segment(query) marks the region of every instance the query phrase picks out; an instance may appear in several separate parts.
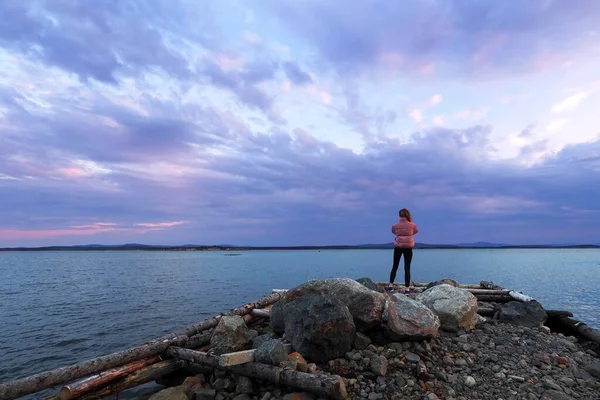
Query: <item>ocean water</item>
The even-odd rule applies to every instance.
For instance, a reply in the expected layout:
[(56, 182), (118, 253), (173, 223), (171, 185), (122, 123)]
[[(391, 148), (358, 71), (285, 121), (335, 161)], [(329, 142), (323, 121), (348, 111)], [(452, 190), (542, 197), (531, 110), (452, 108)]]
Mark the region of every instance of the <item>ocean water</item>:
[[(247, 251), (230, 257), (231, 252), (107, 251), (35, 252), (0, 252), (0, 382), (71, 364), (131, 347), (270, 294), (272, 288), (291, 288), (310, 279), (336, 277), (360, 278), (367, 275), (376, 281), (387, 281), (391, 266), (393, 250), (303, 250), (299, 251)], [(545, 308), (573, 311), (575, 318), (600, 328), (600, 249), (465, 249), (461, 250), (415, 250), (412, 267), (412, 281), (427, 282), (447, 277), (463, 283), (478, 283), (482, 280), (491, 280), (504, 287), (522, 291), (540, 301)], [(131, 391), (121, 394), (120, 399), (133, 398), (141, 392)], [(396, 282), (403, 282), (402, 261)], [(41, 398), (39, 393), (27, 398)]]

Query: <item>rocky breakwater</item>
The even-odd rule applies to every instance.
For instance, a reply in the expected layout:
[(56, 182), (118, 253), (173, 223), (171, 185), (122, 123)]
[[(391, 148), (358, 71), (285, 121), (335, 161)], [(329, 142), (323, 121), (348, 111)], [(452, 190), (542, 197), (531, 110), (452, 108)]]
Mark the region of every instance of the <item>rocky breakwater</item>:
[[(600, 361), (596, 352), (586, 347), (575, 338), (552, 332), (545, 325), (545, 312), (538, 302), (497, 304), (482, 304), (470, 293), (447, 281), (436, 282), (413, 298), (398, 294), (382, 293), (370, 279), (337, 279), (311, 280), (290, 290), (272, 307), (270, 318), (249, 328), (241, 317), (224, 317), (212, 334), (210, 353), (221, 354), (251, 350), (252, 362), (301, 372), (300, 378), (313, 375), (315, 384), (339, 381), (334, 397), (357, 399), (546, 399), (600, 399)], [(211, 399), (224, 400), (315, 399), (328, 397), (319, 392), (296, 382), (289, 385), (263, 380), (251, 380), (234, 369), (216, 369), (185, 378), (184, 382), (153, 395), (150, 399)], [(483, 317), (477, 313), (480, 306), (498, 308), (494, 317)]]

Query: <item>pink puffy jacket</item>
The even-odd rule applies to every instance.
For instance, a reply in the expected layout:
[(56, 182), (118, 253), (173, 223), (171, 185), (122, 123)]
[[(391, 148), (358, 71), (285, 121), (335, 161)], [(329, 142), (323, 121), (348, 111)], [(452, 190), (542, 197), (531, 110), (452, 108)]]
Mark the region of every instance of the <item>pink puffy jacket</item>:
[(413, 248), (415, 244), (413, 235), (419, 232), (417, 225), (412, 222), (410, 222), (405, 218), (401, 218), (398, 222), (392, 225), (392, 231), (396, 236), (394, 243), (394, 247), (405, 248)]

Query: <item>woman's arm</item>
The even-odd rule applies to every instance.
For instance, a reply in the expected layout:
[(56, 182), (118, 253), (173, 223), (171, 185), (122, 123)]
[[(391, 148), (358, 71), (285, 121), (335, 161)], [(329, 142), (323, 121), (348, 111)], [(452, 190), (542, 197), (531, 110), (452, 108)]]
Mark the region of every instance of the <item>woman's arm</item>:
[(414, 227), (413, 231), (413, 235), (418, 233), (419, 231), (419, 230), (416, 224), (413, 223)]

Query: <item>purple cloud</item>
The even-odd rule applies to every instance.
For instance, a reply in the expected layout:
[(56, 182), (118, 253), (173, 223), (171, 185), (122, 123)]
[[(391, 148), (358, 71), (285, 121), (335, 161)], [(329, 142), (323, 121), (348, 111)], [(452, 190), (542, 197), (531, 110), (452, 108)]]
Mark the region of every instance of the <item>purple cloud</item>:
[(295, 84), (299, 85), (303, 85), (313, 83), (313, 80), (309, 74), (301, 70), (295, 63), (291, 62), (286, 62), (282, 65), (287, 77)]
[(531, 72), (550, 64), (568, 62), (567, 53), (572, 53), (575, 47), (597, 55), (600, 49), (596, 35), (596, 21), (600, 13), (600, 4), (592, 0), (584, 0), (575, 4), (556, 1), (514, 3), (449, 1), (445, 2), (413, 0), (406, 2), (373, 1), (351, 4), (337, 1), (325, 2), (311, 1), (300, 4), (292, 1), (272, 1), (268, 4), (285, 23), (313, 44), (341, 73), (366, 68), (381, 62), (405, 71), (422, 71), (442, 64), (451, 69), (441, 72), (464, 76)]

